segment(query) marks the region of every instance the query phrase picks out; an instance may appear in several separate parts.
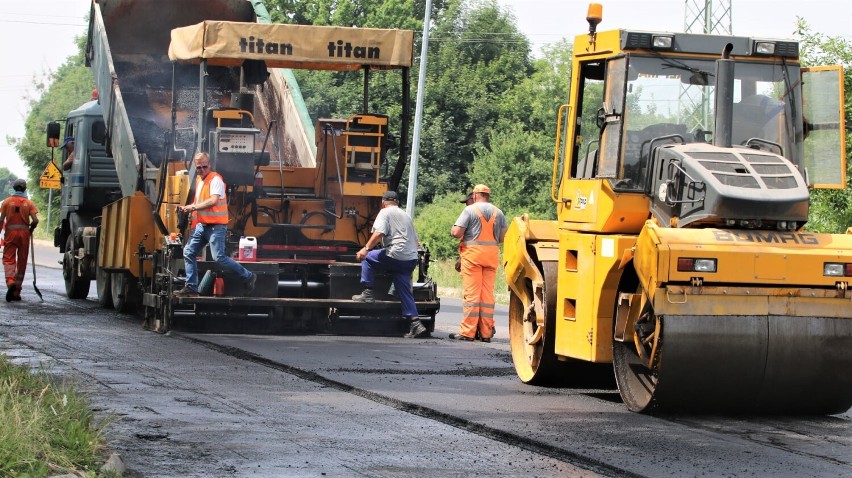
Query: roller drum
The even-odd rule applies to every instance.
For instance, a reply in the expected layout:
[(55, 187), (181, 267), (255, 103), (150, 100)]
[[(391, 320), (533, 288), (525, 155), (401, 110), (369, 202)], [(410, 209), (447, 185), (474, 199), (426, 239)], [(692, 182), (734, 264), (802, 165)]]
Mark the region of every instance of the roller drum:
[(662, 317), (661, 350), (653, 374), (637, 359), (633, 343), (617, 343), (615, 366), (621, 392), (628, 406), (636, 411), (669, 410), (673, 411), (826, 414), (843, 413), (852, 406), (852, 321), (847, 319), (791, 316), (692, 316), (670, 315)]

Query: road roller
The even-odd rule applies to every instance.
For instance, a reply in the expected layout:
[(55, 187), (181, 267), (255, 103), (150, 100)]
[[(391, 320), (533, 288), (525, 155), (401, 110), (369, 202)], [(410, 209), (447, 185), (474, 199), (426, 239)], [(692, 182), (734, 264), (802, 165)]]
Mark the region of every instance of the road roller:
[(503, 260), (510, 294), (509, 329), (513, 360), (519, 378), (527, 384), (574, 383), (595, 364), (611, 364), (621, 398), (630, 411), (646, 413), (757, 413), (840, 414), (852, 407), (852, 230), (821, 234), (807, 229), (811, 190), (846, 187), (843, 73), (840, 67), (802, 67), (798, 42), (768, 38), (627, 30), (597, 31), (603, 7), (592, 3), (588, 13), (589, 33), (575, 37), (569, 98), (559, 109), (550, 189), (557, 220), (538, 220), (525, 215), (513, 218), (505, 240)]

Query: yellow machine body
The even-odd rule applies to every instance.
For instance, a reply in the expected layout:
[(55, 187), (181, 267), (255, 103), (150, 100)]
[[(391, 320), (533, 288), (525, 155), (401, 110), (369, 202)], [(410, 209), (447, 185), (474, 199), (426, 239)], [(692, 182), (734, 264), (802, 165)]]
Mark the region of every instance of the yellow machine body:
[[(836, 68), (817, 68), (833, 94), (839, 80), (839, 97), (826, 100), (819, 122), (826, 125), (817, 135), (796, 111), (801, 105), (771, 98), (763, 103), (780, 106), (770, 123), (745, 114), (750, 94), (771, 95), (772, 76), (762, 85), (748, 76), (783, 65), (804, 76), (810, 73), (798, 67), (798, 48), (794, 42), (772, 43), (774, 54), (758, 54), (761, 39), (615, 30), (578, 36), (575, 40), (569, 103), (559, 109), (551, 195), (558, 211), (555, 222), (514, 217), (504, 243), (504, 265), (510, 293), (509, 324), (513, 358), (520, 379), (527, 383), (570, 382), (577, 370), (568, 364), (614, 362), (619, 391), (629, 410), (645, 412), (664, 409), (776, 412), (838, 413), (852, 407), (852, 291), (852, 234), (814, 234), (801, 228), (807, 218), (808, 187), (837, 187), (845, 184), (842, 72)], [(643, 108), (642, 89), (654, 84), (706, 87), (713, 77), (728, 75), (708, 67), (728, 68), (733, 62), (731, 106), (704, 98), (694, 117), (711, 127), (689, 126), (682, 111), (654, 112)], [(754, 132), (741, 139), (737, 136), (752, 127)]]

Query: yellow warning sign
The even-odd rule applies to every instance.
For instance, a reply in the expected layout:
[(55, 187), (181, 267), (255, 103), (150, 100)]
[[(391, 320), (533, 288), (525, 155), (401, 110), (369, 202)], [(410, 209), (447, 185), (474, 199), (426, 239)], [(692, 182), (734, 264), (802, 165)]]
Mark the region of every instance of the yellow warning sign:
[(40, 187), (46, 189), (61, 189), (61, 173), (57, 167), (53, 162), (50, 161), (40, 177)]

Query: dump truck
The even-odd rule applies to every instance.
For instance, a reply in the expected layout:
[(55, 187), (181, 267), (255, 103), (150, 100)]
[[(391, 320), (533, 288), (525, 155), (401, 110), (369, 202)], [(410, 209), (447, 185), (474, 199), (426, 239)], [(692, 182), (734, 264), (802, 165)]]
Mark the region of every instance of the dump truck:
[(575, 37), (568, 103), (559, 108), (552, 180), (548, 186), (558, 219), (538, 220), (525, 215), (513, 218), (504, 243), (504, 266), (510, 294), (509, 325), (512, 357), (518, 376), (524, 383), (571, 383), (611, 362), (622, 402), (633, 412), (843, 413), (852, 403), (852, 234), (814, 233), (806, 229), (811, 188), (846, 188), (843, 74), (839, 67), (803, 68), (796, 41), (750, 37), (625, 30), (597, 31), (603, 7), (594, 3), (589, 10), (589, 33)]
[[(67, 115), (63, 135), (77, 138), (73, 166), (62, 175), (61, 222), (54, 232), (54, 242), (63, 254), (63, 274), (68, 298), (85, 299), (94, 280), (101, 305), (143, 314), (148, 328), (162, 333), (180, 325), (235, 331), (251, 323), (253, 331), (365, 331), (365, 323), (384, 323), (377, 329), (393, 333), (407, 329), (388, 277), (378, 278), (376, 303), (362, 304), (351, 299), (361, 288), (356, 253), (367, 241), (384, 192), (397, 189), (408, 159), (410, 67), (413, 60), (413, 31), (272, 24), (262, 3), (239, 0), (93, 0), (85, 55), (97, 87), (95, 98)], [(184, 281), (183, 249), (192, 221), (178, 212), (178, 206), (192, 203), (196, 174), (192, 159), (196, 152), (208, 152), (212, 167), (226, 182), (229, 218), (226, 252), (258, 276), (253, 294), (245, 297), (238, 278), (219, 270), (206, 252), (198, 263), (201, 297), (173, 297)], [(295, 68), (363, 73), (363, 105), (348, 117), (311, 120), (293, 74)], [(370, 73), (398, 74), (401, 118), (369, 111)], [(429, 251), (421, 250), (414, 291), (421, 320), (432, 331), (440, 302), (428, 273)], [(49, 142), (57, 143), (59, 127), (48, 127)]]

